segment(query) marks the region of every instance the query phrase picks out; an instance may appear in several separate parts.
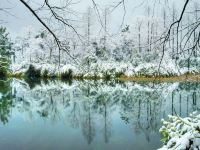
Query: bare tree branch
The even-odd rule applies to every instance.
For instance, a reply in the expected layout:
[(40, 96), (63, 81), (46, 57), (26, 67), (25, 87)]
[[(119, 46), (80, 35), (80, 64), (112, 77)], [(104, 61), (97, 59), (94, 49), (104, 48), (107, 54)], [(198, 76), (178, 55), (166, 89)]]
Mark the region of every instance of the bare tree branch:
[[(61, 50), (65, 51), (74, 61), (75, 59), (65, 47), (63, 47), (58, 37), (57, 36), (49, 27), (41, 18), (31, 7), (30, 5), (29, 7), (29, 4), (23, 0), (19, 0), (24, 6), (28, 8), (28, 9), (36, 18), (48, 31), (53, 37), (58, 47), (59, 50), (59, 66), (61, 62), (60, 61), (61, 60), (60, 55)], [(66, 25), (71, 28), (78, 34), (72, 25), (67, 24), (63, 19), (64, 18), (61, 18), (58, 16), (57, 15), (51, 8), (50, 5), (49, 5), (47, 0), (45, 0), (45, 3), (48, 7), (52, 13), (53, 16), (60, 21)]]

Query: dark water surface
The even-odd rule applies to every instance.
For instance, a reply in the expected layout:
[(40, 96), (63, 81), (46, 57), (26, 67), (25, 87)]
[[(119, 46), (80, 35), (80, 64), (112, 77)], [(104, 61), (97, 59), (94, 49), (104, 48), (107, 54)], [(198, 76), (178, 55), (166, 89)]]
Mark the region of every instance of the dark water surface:
[(161, 125), (160, 119), (166, 118), (170, 114), (177, 114), (181, 116), (188, 116), (190, 112), (199, 110), (200, 103), (199, 99), (200, 95), (200, 84), (187, 82), (183, 83), (137, 83), (133, 82), (119, 83), (112, 81), (107, 82), (99, 81), (74, 81), (71, 83), (66, 83), (59, 81), (37, 81), (37, 85), (35, 82), (27, 82), (15, 79), (0, 82), (0, 150), (154, 150), (162, 146), (160, 139), (159, 129)]

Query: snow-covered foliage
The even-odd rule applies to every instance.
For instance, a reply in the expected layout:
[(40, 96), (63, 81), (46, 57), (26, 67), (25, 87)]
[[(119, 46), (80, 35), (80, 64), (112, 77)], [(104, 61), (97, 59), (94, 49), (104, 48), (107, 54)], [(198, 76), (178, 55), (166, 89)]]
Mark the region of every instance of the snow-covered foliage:
[(168, 121), (162, 120), (163, 124), (162, 129), (161, 127), (160, 131), (163, 137), (162, 141), (163, 141), (165, 145), (161, 148), (158, 150), (192, 150), (199, 149), (200, 147), (200, 115), (195, 112), (191, 114), (190, 117), (182, 118), (178, 116), (173, 116), (169, 115), (169, 119)]
[[(155, 63), (146, 63), (140, 59), (142, 59), (140, 55), (137, 56), (132, 52), (134, 48), (132, 44), (131, 45), (132, 41), (127, 38), (127, 33), (122, 33), (122, 41), (119, 46), (113, 46), (113, 53), (110, 58), (107, 58), (108, 54), (106, 49), (104, 49), (101, 42), (94, 41), (92, 45), (86, 47), (87, 51), (84, 53), (80, 52), (78, 56), (77, 60), (81, 61), (82, 65), (78, 64), (78, 65), (66, 54), (63, 52), (62, 56), (62, 60), (60, 66), (58, 66), (58, 57), (56, 45), (52, 42), (47, 33), (43, 31), (41, 33), (33, 34), (35, 32), (32, 28), (28, 28), (23, 37), (18, 38), (15, 45), (15, 56), (11, 68), (14, 74), (18, 74), (25, 73), (28, 69), (30, 65), (33, 65), (36, 69), (40, 69), (42, 74), (46, 69), (50, 75), (58, 75), (67, 71), (70, 69), (72, 70), (74, 75), (79, 75), (81, 74), (87, 76), (94, 76), (94, 75), (102, 77), (104, 74), (108, 74), (114, 77), (119, 74), (128, 76), (139, 75), (155, 75), (158, 70), (158, 65)], [(168, 75), (177, 73), (172, 69), (175, 67), (168, 67), (169, 69), (165, 68), (161, 70), (163, 74)], [(120, 55), (120, 51), (122, 51)]]
[(12, 52), (11, 48), (12, 44), (10, 40), (8, 35), (9, 35), (6, 30), (6, 28), (0, 27), (0, 76), (5, 76), (7, 73), (9, 69), (10, 61)]
[[(200, 73), (200, 66), (198, 65), (200, 61), (200, 54), (197, 47), (192, 50), (186, 49), (191, 47), (189, 43), (191, 43), (198, 39), (196, 33), (189, 35), (191, 36), (190, 40), (186, 40), (185, 31), (180, 30), (180, 33), (176, 38), (175, 29), (172, 29), (169, 39), (171, 40), (166, 43), (163, 40), (171, 23), (177, 18), (175, 5), (165, 2), (157, 4), (152, 8), (151, 4), (146, 5), (143, 13), (137, 15), (134, 19), (130, 19), (127, 24), (120, 24), (120, 30), (118, 29), (117, 33), (113, 33), (110, 22), (112, 15), (110, 8), (105, 8), (105, 10), (99, 12), (98, 17), (95, 15), (95, 11), (89, 7), (88, 8), (78, 23), (79, 28), (78, 31), (79, 37), (72, 31), (67, 29), (63, 30), (59, 27), (58, 31), (56, 24), (51, 28), (56, 28), (55, 32), (59, 39), (63, 48), (60, 51), (51, 35), (46, 30), (36, 31), (32, 28), (28, 28), (22, 35), (16, 38), (14, 48), (15, 52), (11, 68), (14, 74), (25, 73), (29, 66), (32, 65), (36, 68), (39, 68), (43, 73), (45, 69), (52, 75), (56, 75), (73, 69), (73, 75), (90, 76), (96, 76), (103, 77), (105, 74), (113, 77), (117, 74), (128, 76), (151, 76), (160, 75), (165, 76), (180, 75), (188, 73)], [(191, 21), (184, 18), (181, 23), (180, 29), (186, 30), (185, 25)], [(165, 9), (173, 8), (173, 15)], [(191, 19), (195, 20), (195, 16), (191, 16)], [(101, 24), (99, 24), (99, 19), (101, 20)], [(198, 33), (199, 29), (195, 31)], [(163, 48), (163, 43), (165, 44)]]
[(190, 67), (187, 67), (188, 61), (187, 59), (182, 58), (177, 61), (171, 57), (169, 52), (165, 52), (165, 54), (161, 61), (162, 53), (158, 51), (159, 47), (156, 48), (150, 51), (142, 51), (140, 53), (135, 45), (136, 41), (132, 40), (135, 36), (130, 36), (129, 29), (127, 26), (128, 30), (122, 32), (121, 36), (119, 37), (121, 41), (115, 44), (108, 39), (105, 48), (101, 38), (99, 39), (93, 40), (92, 44), (80, 46), (77, 46), (72, 43), (66, 43), (71, 54), (76, 59), (72, 59), (66, 52), (62, 51), (61, 54), (61, 63), (59, 66), (58, 61), (59, 57), (58, 52), (56, 45), (51, 37), (47, 32), (43, 31), (38, 33), (29, 27), (25, 32), (23, 36), (17, 38), (14, 46), (15, 52), (12, 63), (11, 68), (14, 74), (18, 74), (25, 73), (28, 69), (30, 65), (33, 65), (36, 69), (40, 69), (42, 74), (44, 71), (48, 71), (48, 74), (53, 76), (61, 74), (69, 70), (72, 70), (74, 75), (93, 76), (97, 76), (101, 77), (107, 74), (112, 77), (116, 77), (117, 75), (134, 76), (150, 76), (161, 75), (165, 76), (178, 75), (184, 74), (189, 72), (191, 73), (195, 73), (199, 72), (198, 58), (193, 59), (192, 57), (190, 60)]

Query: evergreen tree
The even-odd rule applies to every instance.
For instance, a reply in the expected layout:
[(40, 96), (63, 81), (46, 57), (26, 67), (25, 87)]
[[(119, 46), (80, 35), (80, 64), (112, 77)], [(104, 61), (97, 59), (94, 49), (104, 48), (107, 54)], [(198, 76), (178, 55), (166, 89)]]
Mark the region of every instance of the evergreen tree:
[(0, 27), (0, 77), (2, 77), (6, 75), (9, 69), (10, 62), (12, 53), (11, 48), (12, 44), (9, 38), (8, 37), (9, 34), (6, 32), (6, 28), (2, 27)]

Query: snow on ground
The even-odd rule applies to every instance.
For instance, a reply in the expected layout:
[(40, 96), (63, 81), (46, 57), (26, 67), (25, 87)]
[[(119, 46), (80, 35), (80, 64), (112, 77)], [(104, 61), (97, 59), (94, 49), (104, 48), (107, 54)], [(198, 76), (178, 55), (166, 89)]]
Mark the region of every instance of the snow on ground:
[[(48, 63), (47, 58), (43, 58), (42, 56), (39, 60), (36, 56), (40, 54), (30, 55), (30, 58), (21, 58), (21, 53), (19, 52), (18, 60), (16, 63), (12, 63), (11, 68), (12, 72), (15, 74), (25, 73), (28, 69), (31, 64), (37, 69), (41, 70), (42, 74), (46, 69), (50, 75), (59, 75), (68, 71), (72, 69), (73, 75), (93, 76), (97, 76), (102, 77), (106, 75), (110, 75), (111, 77), (115, 77), (121, 75), (125, 75), (129, 77), (134, 75), (139, 76), (146, 76), (165, 75), (163, 76), (181, 75), (189, 72), (191, 73), (195, 73), (199, 72), (198, 65), (197, 66), (198, 59), (191, 62), (193, 65), (188, 68), (187, 65), (187, 61), (183, 58), (176, 62), (176, 60), (171, 58), (167, 52), (161, 62), (161, 58), (155, 58), (155, 60), (151, 60), (147, 61), (142, 59), (137, 61), (137, 57), (132, 62), (123, 60), (119, 61), (114, 60), (113, 58), (107, 59), (95, 59), (96, 61), (88, 59), (84, 61), (80, 59), (80, 64), (76, 64), (72, 61), (66, 61), (59, 65), (52, 62)], [(39, 50), (38, 43), (41, 44), (41, 40), (35, 40), (37, 41), (32, 47)], [(31, 47), (27, 48), (27, 52), (32, 51)], [(32, 61), (28, 60), (32, 59), (36, 61)], [(43, 56), (43, 53), (40, 55)]]
[[(41, 70), (42, 75), (46, 69), (50, 75), (59, 75), (63, 73), (67, 72), (72, 69), (73, 75), (96, 76), (94, 75), (102, 77), (106, 74), (110, 75), (114, 77), (117, 74), (122, 74), (128, 76), (128, 77), (136, 75), (143, 76), (154, 76), (159, 74), (160, 72), (160, 75), (179, 75), (188, 72), (188, 68), (179, 69), (179, 72), (173, 65), (173, 67), (170, 65), (166, 65), (164, 68), (163, 66), (159, 68), (159, 64), (150, 63), (146, 63), (139, 65), (135, 67), (130, 63), (109, 62), (104, 61), (100, 61), (96, 63), (91, 64), (91, 65), (88, 69), (84, 68), (84, 69), (79, 66), (75, 65), (67, 64), (58, 66), (53, 64), (43, 64), (33, 63), (31, 64), (23, 61), (19, 64), (13, 64), (11, 67), (12, 72), (15, 74), (25, 73), (28, 69), (30, 65), (32, 65), (37, 69)], [(189, 72), (196, 73), (195, 68), (191, 68)]]

